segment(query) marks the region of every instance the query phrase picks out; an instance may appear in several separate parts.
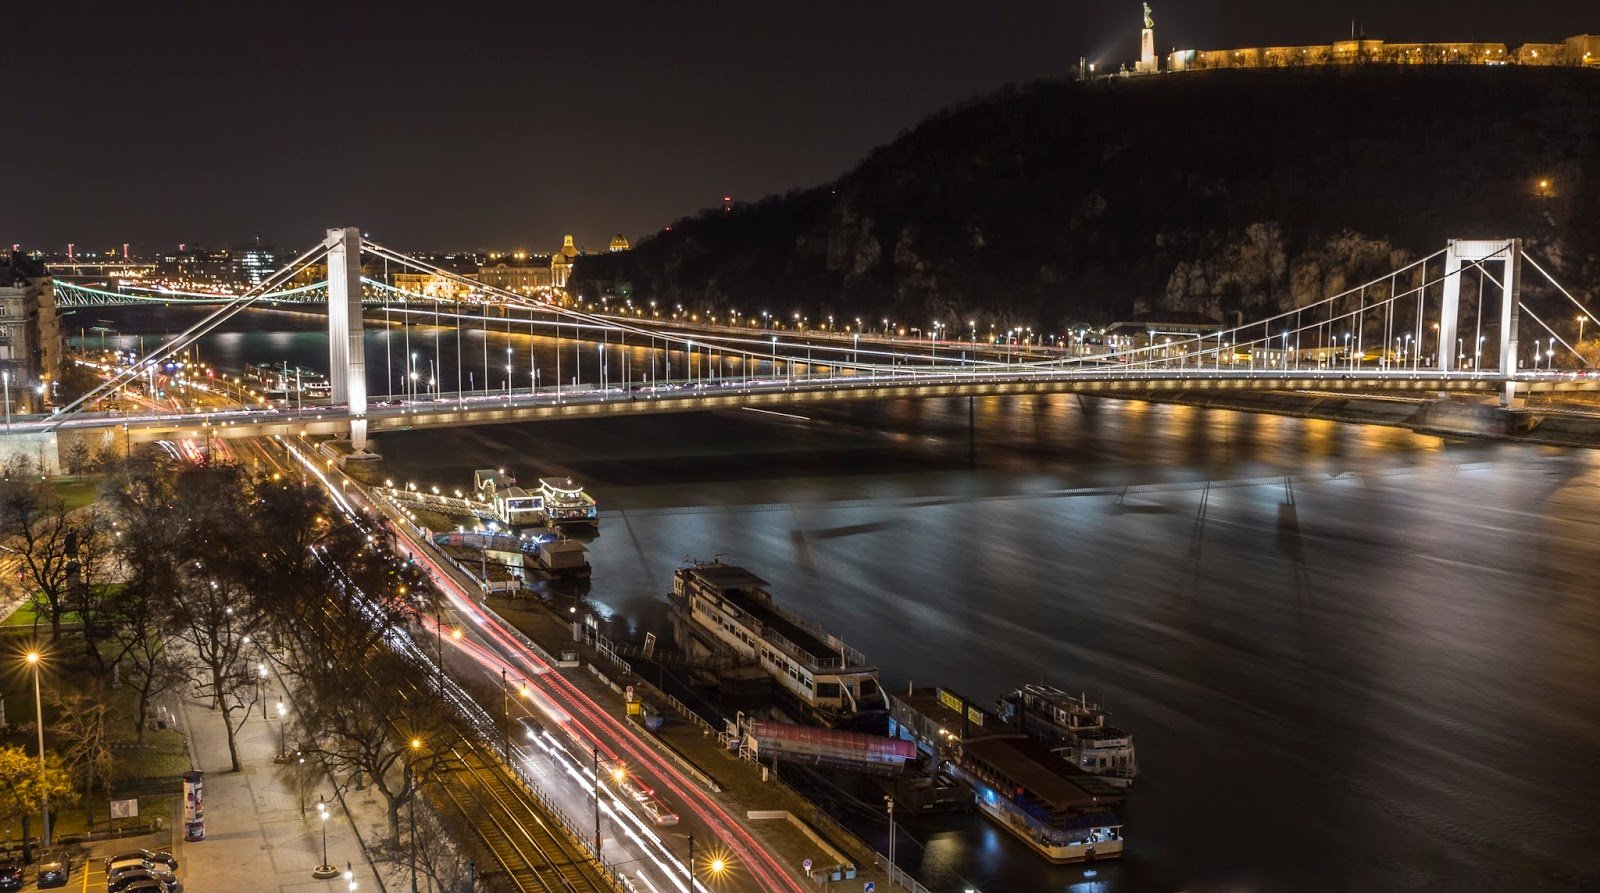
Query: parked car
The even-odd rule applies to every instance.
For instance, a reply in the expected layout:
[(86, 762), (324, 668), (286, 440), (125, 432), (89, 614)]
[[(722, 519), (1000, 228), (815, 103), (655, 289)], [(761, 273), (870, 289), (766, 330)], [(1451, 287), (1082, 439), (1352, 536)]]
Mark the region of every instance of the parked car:
[(124, 878), (135, 880), (148, 878), (159, 879), (172, 879), (172, 871), (163, 864), (139, 860), (125, 860), (125, 861), (109, 863), (106, 870), (108, 886), (113, 892), (120, 888), (115, 885)]
[(23, 882), (23, 867), (19, 859), (8, 856), (0, 860), (0, 891), (12, 891), (21, 889)]
[(112, 878), (108, 878), (107, 889), (108, 893), (135, 893), (135, 891), (156, 891), (156, 893), (177, 893), (181, 888), (178, 881), (169, 873), (142, 868), (125, 870)]
[(68, 882), (71, 870), (70, 856), (60, 853), (44, 856), (37, 871), (37, 884), (39, 888), (60, 887), (65, 886)]
[(141, 860), (164, 865), (171, 871), (175, 871), (178, 866), (177, 859), (168, 852), (140, 849), (112, 856), (106, 860), (107, 864), (136, 860)]

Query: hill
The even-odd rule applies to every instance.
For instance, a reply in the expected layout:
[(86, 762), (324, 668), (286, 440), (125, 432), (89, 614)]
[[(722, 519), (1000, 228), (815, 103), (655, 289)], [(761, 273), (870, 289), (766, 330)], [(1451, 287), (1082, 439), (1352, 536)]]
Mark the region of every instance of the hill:
[(620, 254), (581, 257), (573, 283), (592, 296), (630, 280), (637, 298), (709, 311), (801, 313), (813, 320), (890, 317), (914, 326), (939, 318), (1055, 328), (1151, 311), (1199, 311), (1220, 318), (1303, 304), (1438, 248), (1450, 237), (1523, 236), (1557, 265), (1562, 279), (1593, 297), (1600, 278), (1600, 70), (1368, 66), (1357, 68), (1209, 72), (1088, 82), (1052, 81), (1014, 88), (939, 113), (869, 156), (833, 183), (685, 218)]

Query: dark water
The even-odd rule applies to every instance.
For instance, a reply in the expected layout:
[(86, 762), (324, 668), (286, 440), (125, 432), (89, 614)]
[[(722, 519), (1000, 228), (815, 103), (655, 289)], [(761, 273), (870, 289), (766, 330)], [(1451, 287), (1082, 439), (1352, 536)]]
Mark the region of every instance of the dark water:
[(933, 890), (1030, 890), (1557, 889), (1600, 885), (1600, 563), (1600, 453), (1438, 440), (1395, 430), (1156, 405), (1051, 397), (975, 402), (976, 465), (970, 465), (965, 401), (909, 401), (801, 412), (805, 419), (741, 412), (388, 434), (378, 444), (395, 476), (459, 486), (476, 466), (569, 473), (591, 485), (606, 515), (592, 548), (593, 601), (636, 630), (665, 630), (664, 590), (681, 560), (721, 554), (770, 580), (775, 597), (841, 635), (881, 665), (886, 684), (946, 685), (986, 702), (1024, 681), (1043, 680), (1101, 698), (1137, 739), (1143, 773), (1126, 806), (1129, 853), (1120, 864), (1051, 868), (976, 815), (913, 824), (926, 849), (918, 873)]

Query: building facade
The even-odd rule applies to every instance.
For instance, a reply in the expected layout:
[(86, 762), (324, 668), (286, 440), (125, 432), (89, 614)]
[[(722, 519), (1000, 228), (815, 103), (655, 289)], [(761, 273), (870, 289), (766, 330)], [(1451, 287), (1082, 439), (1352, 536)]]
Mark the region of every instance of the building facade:
[(1372, 39), (1343, 40), (1324, 45), (1255, 47), (1223, 50), (1175, 50), (1167, 57), (1167, 70), (1171, 72), (1239, 68), (1260, 68), (1372, 64), (1411, 65), (1501, 65), (1600, 66), (1600, 35), (1583, 34), (1570, 37), (1560, 43), (1528, 43), (1513, 49), (1502, 43), (1474, 42), (1422, 43), (1394, 43)]
[(52, 382), (58, 380), (64, 356), (64, 346), (51, 281), (42, 266), (15, 252), (0, 267), (0, 377), (4, 378), (4, 398), (11, 413), (43, 412), (50, 401)]

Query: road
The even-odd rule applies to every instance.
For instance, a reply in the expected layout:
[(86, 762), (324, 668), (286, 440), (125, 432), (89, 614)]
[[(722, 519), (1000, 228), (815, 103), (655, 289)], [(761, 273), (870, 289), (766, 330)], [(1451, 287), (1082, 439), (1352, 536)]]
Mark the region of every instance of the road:
[[(639, 890), (689, 892), (685, 861), (693, 834), (697, 891), (706, 891), (719, 858), (725, 869), (714, 881), (715, 890), (786, 891), (801, 893), (807, 889), (792, 869), (782, 864), (693, 779), (609, 709), (597, 703), (511, 630), (489, 614), (472, 598), (478, 587), (382, 501), (368, 498), (361, 485), (333, 469), (301, 440), (285, 439), (284, 444), (310, 475), (318, 480), (346, 512), (368, 511), (388, 519), (400, 549), (410, 552), (461, 621), (464, 635), (439, 637), (498, 686), (504, 680), (518, 692), (517, 702), (539, 728), (510, 746), (516, 768), (576, 826), (592, 826), (598, 761), (603, 859)], [(635, 784), (648, 785), (681, 821), (657, 827), (639, 803), (615, 784), (612, 771), (620, 767)], [(424, 629), (441, 623), (438, 618), (426, 617)], [(417, 650), (427, 655), (434, 643), (421, 643)]]

